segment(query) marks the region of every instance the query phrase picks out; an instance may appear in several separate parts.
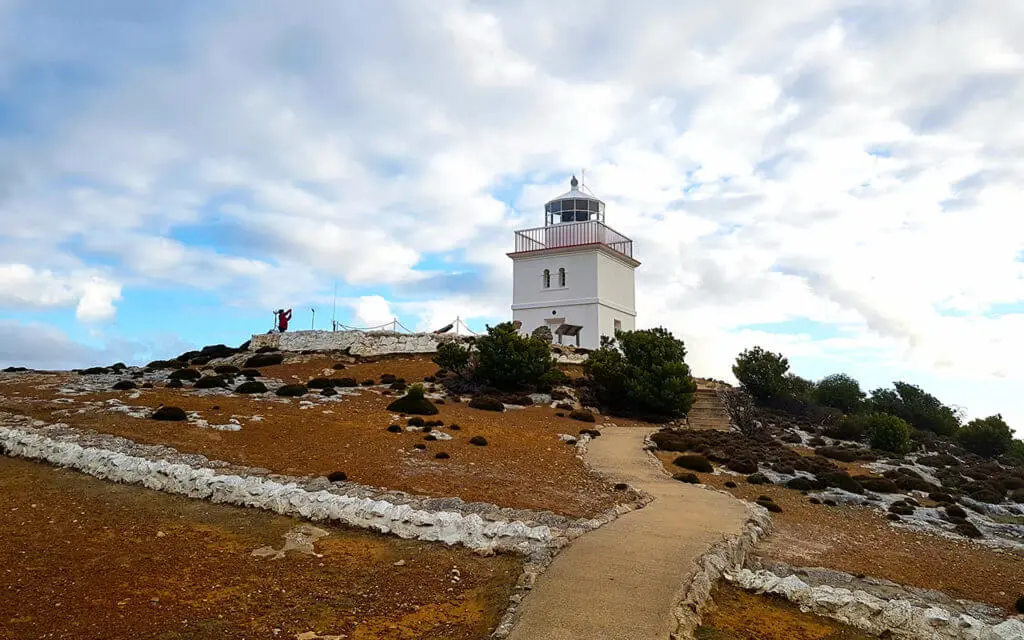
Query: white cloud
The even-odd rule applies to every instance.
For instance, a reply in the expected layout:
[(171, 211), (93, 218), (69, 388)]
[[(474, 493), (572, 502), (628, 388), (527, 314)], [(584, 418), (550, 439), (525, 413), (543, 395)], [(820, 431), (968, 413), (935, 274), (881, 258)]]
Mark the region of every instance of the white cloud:
[(392, 310), (389, 302), (384, 298), (378, 295), (364, 296), (353, 302), (355, 319), (361, 327), (377, 327), (392, 322), (396, 317)]
[(75, 306), (78, 319), (88, 322), (112, 320), (116, 314), (114, 302), (121, 299), (121, 285), (100, 276), (92, 275), (87, 271), (59, 275), (47, 270), (38, 270), (24, 264), (0, 265), (0, 307), (34, 308), (43, 309)]
[[(40, 112), (22, 95), (37, 135), (0, 141), (0, 252), (23, 269), (0, 274), (0, 304), (23, 307), (76, 306), (82, 319), (112, 316), (120, 282), (133, 288), (171, 284), (218, 292), (230, 304), (274, 307), (323, 300), (333, 281), (377, 292), (352, 303), (361, 322), (387, 322), (394, 311), (415, 315), (425, 329), (462, 317), (499, 318), (509, 314), (511, 228), (540, 224), (542, 202), (563, 190), (567, 173), (586, 166), (588, 183), (608, 202), (608, 222), (636, 240), (640, 324), (664, 324), (686, 337), (697, 372), (724, 377), (736, 352), (757, 341), (818, 363), (829, 359), (880, 375), (960, 381), (958, 403), (992, 405), (984, 381), (1019, 381), (1021, 312), (989, 318), (991, 306), (1024, 302), (1024, 220), (1016, 210), (1024, 180), (1024, 124), (1017, 115), (1024, 98), (1024, 5), (992, 0), (968, 4), (831, 0), (778, 3), (654, 1), (634, 6), (621, 3), (445, 2), (301, 5), (282, 15), (278, 4), (256, 2), (146, 20), (126, 36), (115, 14), (53, 20), (62, 37), (2, 38), (34, 2), (0, 14), (0, 96), (12, 97), (12, 71), (33, 65), (73, 64), (108, 80)], [(840, 329), (841, 338), (769, 334), (745, 326), (805, 319)], [(96, 253), (114, 264), (109, 272), (91, 273), (86, 265)]]

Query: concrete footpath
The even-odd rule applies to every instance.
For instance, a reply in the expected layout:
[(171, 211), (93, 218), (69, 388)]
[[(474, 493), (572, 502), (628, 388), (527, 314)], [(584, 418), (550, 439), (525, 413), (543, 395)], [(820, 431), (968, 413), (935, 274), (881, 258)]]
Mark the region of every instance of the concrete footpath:
[(509, 637), (513, 640), (665, 640), (677, 629), (673, 609), (684, 596), (696, 566), (695, 561), (724, 537), (740, 535), (747, 513), (742, 503), (729, 496), (672, 480), (654, 457), (643, 450), (644, 438), (655, 429), (610, 427), (589, 444), (587, 460), (591, 467), (616, 482), (625, 482), (652, 495), (655, 499), (642, 509), (627, 514), (600, 529), (580, 537), (558, 555), (521, 604), (519, 621)]

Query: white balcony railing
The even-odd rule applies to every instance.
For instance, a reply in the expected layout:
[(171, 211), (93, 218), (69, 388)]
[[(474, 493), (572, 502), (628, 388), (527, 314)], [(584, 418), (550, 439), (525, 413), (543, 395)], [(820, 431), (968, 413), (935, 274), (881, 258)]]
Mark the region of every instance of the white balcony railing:
[(632, 240), (596, 220), (571, 223), (561, 223), (519, 231), (515, 232), (515, 253), (562, 248), (599, 244), (604, 245), (628, 257), (633, 258)]

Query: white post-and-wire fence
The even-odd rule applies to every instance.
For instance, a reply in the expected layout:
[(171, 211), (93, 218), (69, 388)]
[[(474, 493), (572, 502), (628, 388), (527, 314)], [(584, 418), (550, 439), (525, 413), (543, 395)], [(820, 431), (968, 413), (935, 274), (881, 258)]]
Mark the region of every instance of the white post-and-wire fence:
[[(334, 321), (332, 331), (359, 331), (363, 332), (380, 331), (389, 331), (397, 333), (403, 332), (411, 334), (420, 333), (410, 329), (403, 324), (396, 317), (392, 321), (375, 326), (365, 327), (360, 327), (348, 325), (340, 322)], [(455, 320), (447, 325), (444, 330), (429, 332), (430, 333), (442, 334), (454, 331), (455, 335), (467, 334), (468, 335), (479, 336), (481, 334), (473, 330), (458, 316)]]

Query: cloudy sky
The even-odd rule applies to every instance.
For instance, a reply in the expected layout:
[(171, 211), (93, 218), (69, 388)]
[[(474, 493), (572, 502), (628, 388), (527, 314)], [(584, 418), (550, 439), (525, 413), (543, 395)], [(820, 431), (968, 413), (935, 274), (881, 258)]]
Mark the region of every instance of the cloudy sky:
[(587, 184), (608, 203), (607, 222), (637, 242), (639, 325), (665, 325), (686, 340), (696, 374), (725, 378), (738, 351), (756, 343), (788, 354), (797, 372), (810, 378), (845, 370), (873, 388), (900, 379), (916, 383), (974, 416), (1002, 412), (1018, 430), (1024, 429), (1024, 214), (1024, 4), (1007, 0), (750, 1), (495, 1), (267, 2), (258, 1), (0, 0), (0, 363), (60, 367), (166, 357), (191, 345), (234, 343), (270, 328), (274, 307), (294, 307), (296, 326), (328, 327), (337, 288), (337, 319), (352, 325), (377, 324), (396, 316), (413, 328), (435, 328), (460, 315), (476, 328), (510, 316), (512, 229), (543, 224), (542, 202), (565, 190), (569, 175), (585, 167)]

